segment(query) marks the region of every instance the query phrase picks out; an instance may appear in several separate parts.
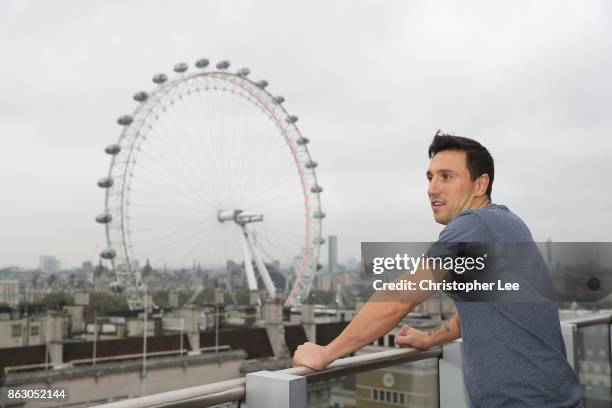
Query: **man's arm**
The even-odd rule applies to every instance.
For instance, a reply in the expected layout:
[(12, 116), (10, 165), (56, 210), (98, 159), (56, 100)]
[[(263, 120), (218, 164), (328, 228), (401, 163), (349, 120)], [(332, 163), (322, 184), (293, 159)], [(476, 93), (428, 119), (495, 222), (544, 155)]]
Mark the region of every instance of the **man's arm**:
[(293, 358), (293, 367), (304, 365), (317, 370), (327, 367), (330, 363), (367, 345), (385, 334), (397, 325), (407, 313), (411, 311), (414, 306), (411, 302), (397, 302), (368, 301), (341, 334), (327, 346), (321, 346), (308, 342), (298, 347)]
[[(351, 353), (367, 345), (384, 335), (392, 329), (418, 304), (435, 292), (431, 291), (418, 290), (410, 292), (378, 291), (370, 299), (339, 336), (326, 346), (321, 346), (308, 342), (298, 347), (293, 358), (293, 366), (306, 366), (319, 370), (324, 368), (335, 360)], [(394, 281), (409, 280), (416, 282), (425, 279), (434, 279), (434, 275), (446, 274), (446, 270), (434, 272), (424, 269), (419, 269), (415, 274), (405, 273)]]
[(412, 347), (424, 350), (444, 344), (457, 339), (461, 337), (460, 320), (459, 315), (456, 313), (441, 326), (435, 330), (428, 332), (426, 332), (419, 330), (407, 325), (402, 327), (400, 334), (395, 340), (395, 344), (400, 347)]

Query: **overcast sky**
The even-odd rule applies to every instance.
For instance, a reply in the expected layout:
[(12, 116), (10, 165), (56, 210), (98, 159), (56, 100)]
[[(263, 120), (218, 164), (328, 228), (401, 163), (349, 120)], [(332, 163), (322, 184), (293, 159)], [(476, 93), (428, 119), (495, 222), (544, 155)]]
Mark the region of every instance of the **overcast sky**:
[(319, 165), (318, 176), (323, 187), (324, 233), (339, 236), (339, 260), (358, 255), (360, 241), (434, 241), (442, 227), (434, 223), (426, 196), (426, 148), (437, 128), (477, 139), (490, 149), (496, 162), (493, 201), (507, 205), (528, 223), (536, 240), (543, 240), (549, 235), (556, 241), (611, 241), (612, 161), (612, 79), (612, 4), (608, 1), (307, 1), (105, 1), (4, 1), (0, 2), (0, 112), (1, 160), (0, 265), (37, 266), (39, 254), (53, 254), (69, 267), (85, 260), (97, 261), (97, 253), (106, 246), (103, 228), (92, 219), (103, 210), (104, 196), (95, 181), (108, 172), (109, 157), (103, 153), (104, 146), (117, 140), (120, 130), (115, 121), (118, 115), (129, 113), (136, 107), (130, 96), (139, 89), (152, 89), (151, 76), (158, 72), (169, 72), (176, 61), (192, 62), (201, 57), (231, 60), (233, 67), (249, 66), (253, 77), (268, 79), (270, 92), (286, 96), (286, 109), (300, 117), (299, 128), (311, 140), (310, 151)]

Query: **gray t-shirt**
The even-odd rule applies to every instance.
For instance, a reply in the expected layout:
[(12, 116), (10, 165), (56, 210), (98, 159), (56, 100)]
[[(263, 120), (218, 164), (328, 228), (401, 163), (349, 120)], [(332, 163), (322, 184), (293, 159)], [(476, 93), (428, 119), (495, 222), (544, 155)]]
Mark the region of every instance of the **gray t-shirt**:
[[(567, 361), (560, 326), (557, 303), (543, 298), (533, 302), (520, 302), (470, 301), (470, 295), (459, 297), (451, 293), (460, 317), (463, 346), (464, 376), (472, 407), (582, 407), (579, 387), (573, 370)], [(438, 243), (459, 242), (473, 242), (534, 243), (528, 228), (522, 220), (503, 205), (490, 204), (487, 208), (463, 211), (440, 232)], [(530, 270), (533, 265), (517, 256), (510, 265), (505, 265), (494, 272), (507, 276), (519, 270)]]

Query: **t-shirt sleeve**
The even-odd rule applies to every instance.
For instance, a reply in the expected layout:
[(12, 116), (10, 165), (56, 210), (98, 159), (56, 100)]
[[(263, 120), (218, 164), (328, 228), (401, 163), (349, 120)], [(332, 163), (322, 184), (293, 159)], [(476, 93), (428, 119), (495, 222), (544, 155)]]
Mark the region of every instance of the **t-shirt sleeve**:
[(481, 256), (486, 253), (488, 242), (492, 241), (492, 233), (481, 218), (475, 214), (465, 213), (460, 215), (447, 225), (440, 234), (438, 240), (432, 244), (427, 253), (427, 258), (441, 258), (443, 259), (454, 258), (452, 259), (469, 257), (476, 258)]
[(491, 232), (483, 220), (477, 215), (469, 213), (465, 213), (460, 215), (445, 227), (439, 236), (438, 243), (445, 242), (489, 242), (493, 240), (493, 237)]

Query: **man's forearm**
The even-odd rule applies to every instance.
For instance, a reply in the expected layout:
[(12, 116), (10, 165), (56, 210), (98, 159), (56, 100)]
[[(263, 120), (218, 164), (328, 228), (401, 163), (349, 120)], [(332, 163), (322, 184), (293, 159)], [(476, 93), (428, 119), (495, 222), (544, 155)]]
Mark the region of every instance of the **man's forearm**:
[(382, 302), (372, 301), (365, 304), (361, 310), (341, 334), (326, 347), (328, 360), (332, 361), (349, 354), (369, 344), (382, 336), (395, 327), (414, 306), (412, 302)]
[(457, 339), (461, 337), (460, 322), (459, 316), (456, 312), (454, 315), (441, 326), (435, 330), (427, 333), (431, 338), (431, 346), (433, 347), (441, 345)]

